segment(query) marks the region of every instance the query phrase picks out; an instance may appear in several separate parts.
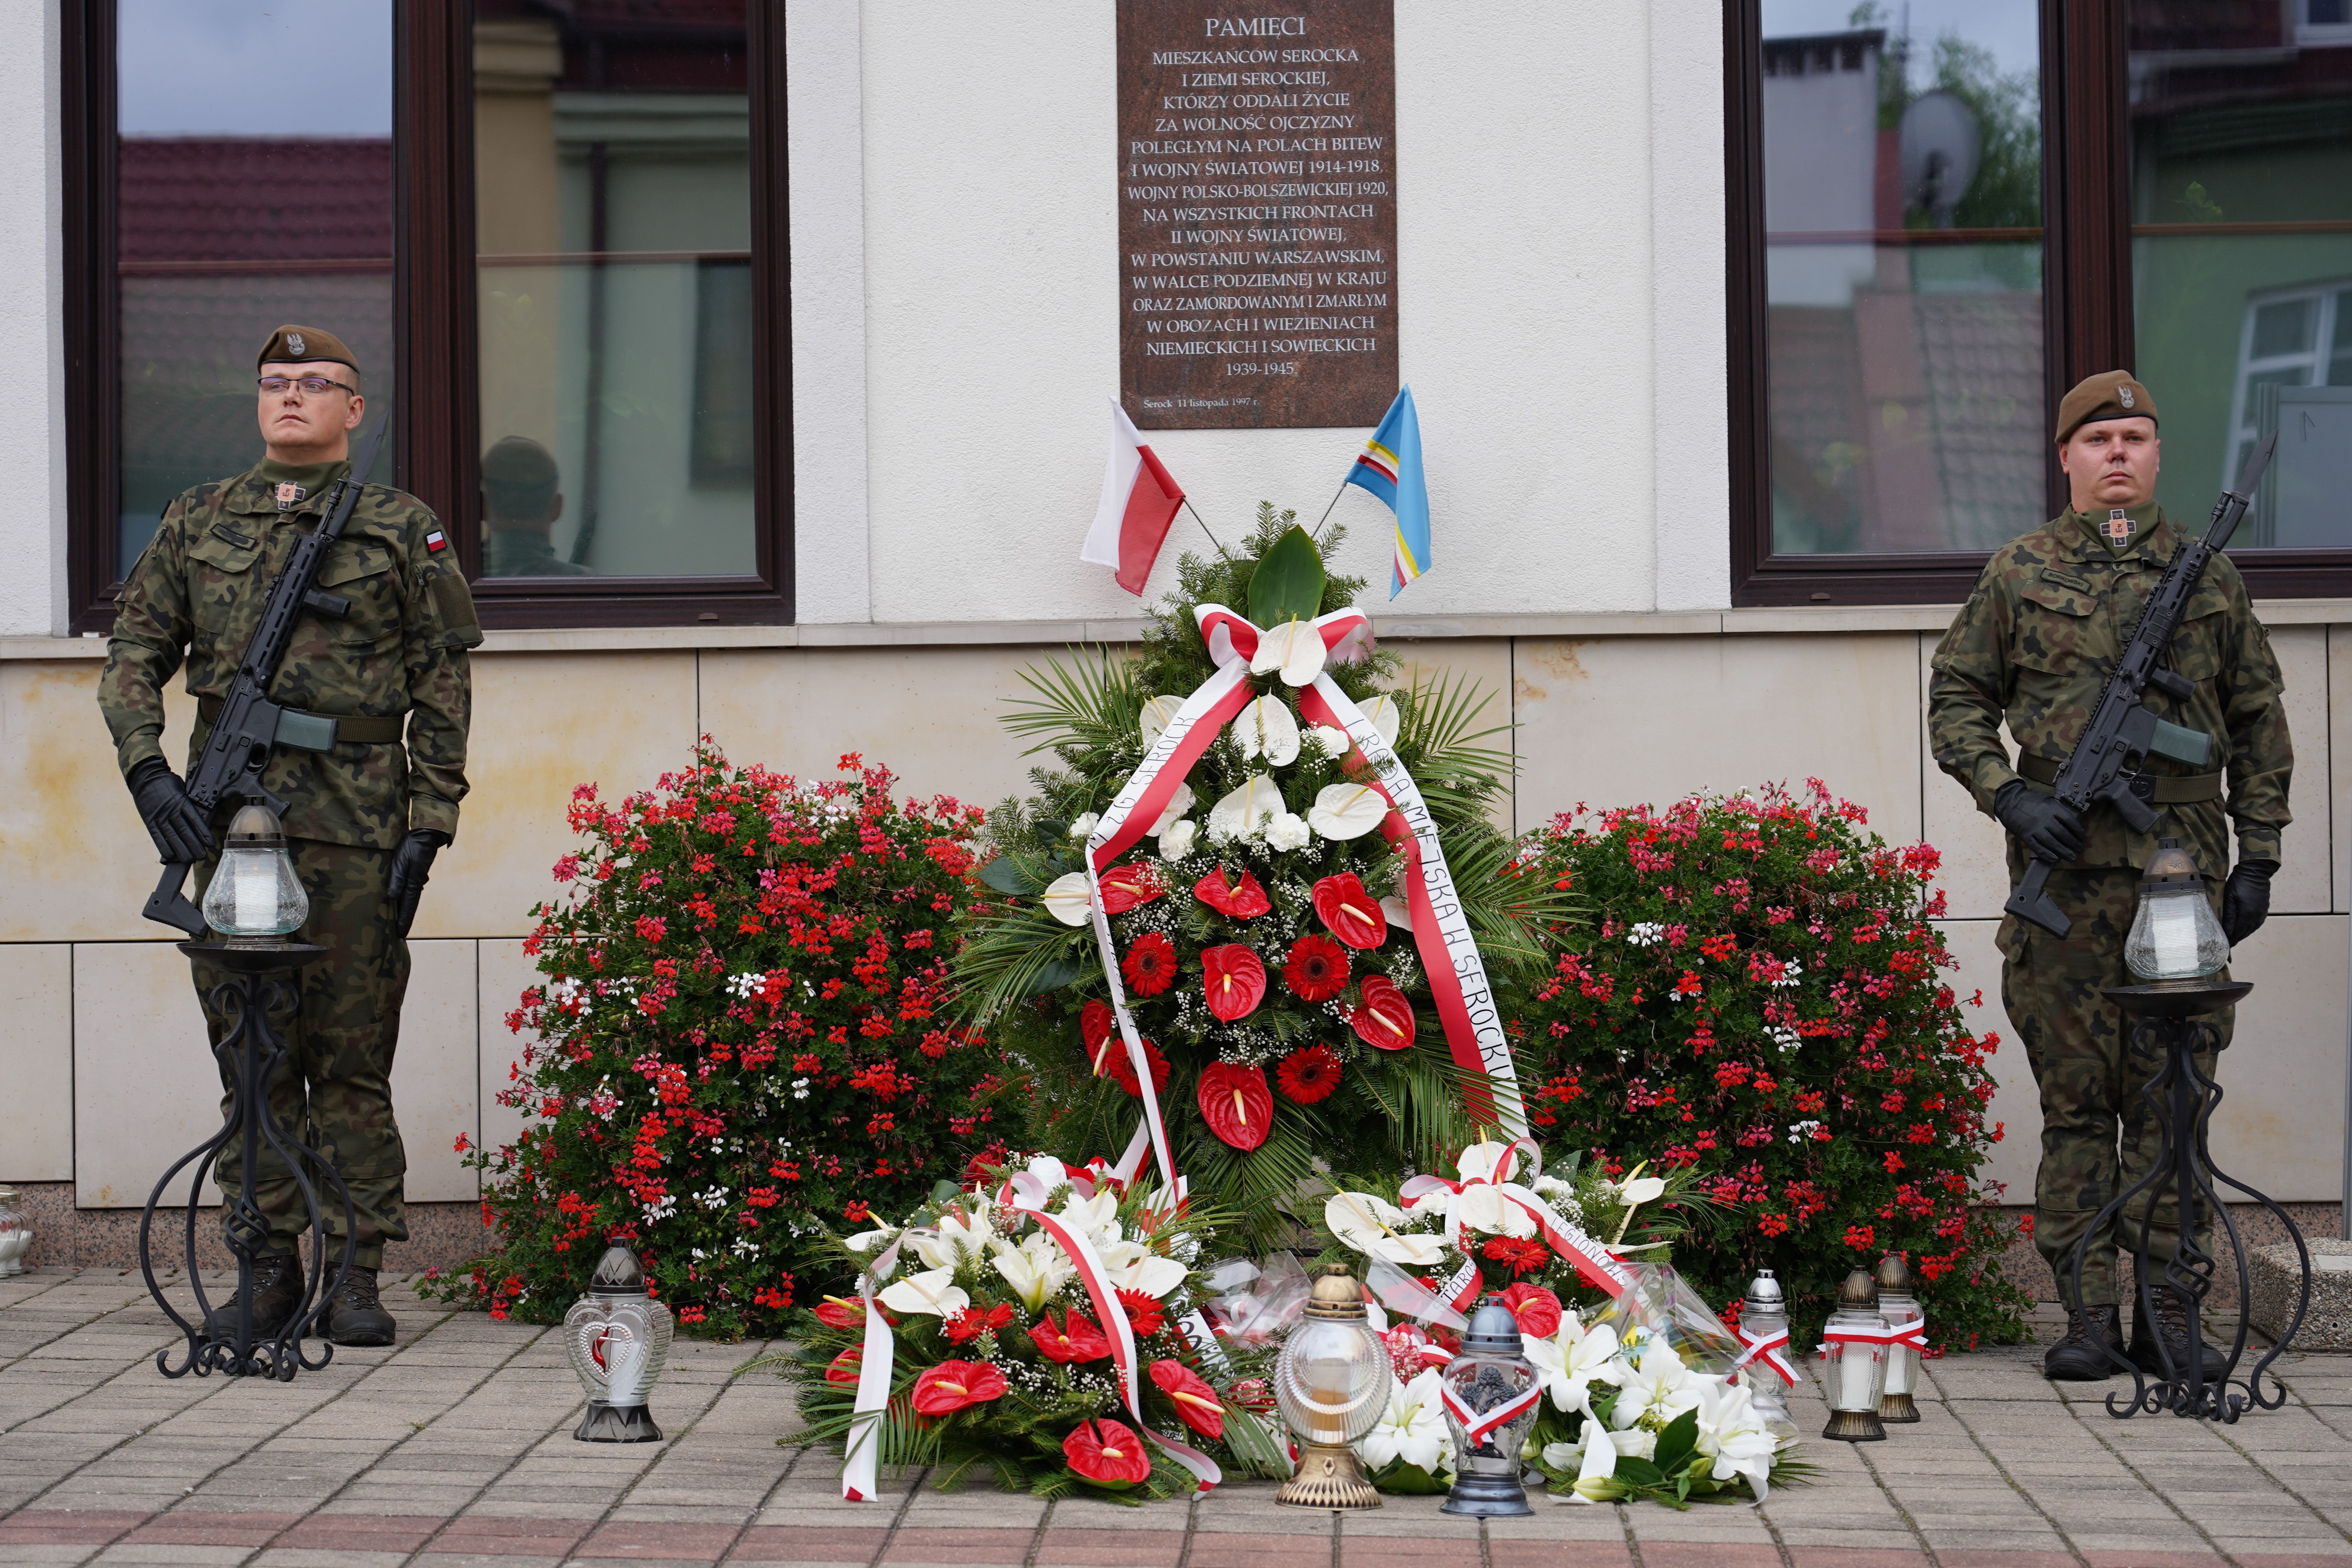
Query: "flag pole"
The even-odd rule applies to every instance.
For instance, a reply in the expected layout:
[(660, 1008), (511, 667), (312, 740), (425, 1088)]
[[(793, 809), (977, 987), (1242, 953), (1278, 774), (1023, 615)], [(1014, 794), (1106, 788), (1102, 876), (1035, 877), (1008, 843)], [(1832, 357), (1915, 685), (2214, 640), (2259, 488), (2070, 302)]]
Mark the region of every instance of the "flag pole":
[(1182, 499), (1183, 509), (1192, 516), (1204, 533), (1210, 538), (1220, 557), (1232, 563), (1232, 559), (1190, 500), (1188, 496)]
[(1324, 514), (1319, 518), (1312, 537), (1319, 550), (1320, 535), (1328, 518), (1353, 475), (1353, 465), (1351, 464), (1348, 476), (1343, 478)]

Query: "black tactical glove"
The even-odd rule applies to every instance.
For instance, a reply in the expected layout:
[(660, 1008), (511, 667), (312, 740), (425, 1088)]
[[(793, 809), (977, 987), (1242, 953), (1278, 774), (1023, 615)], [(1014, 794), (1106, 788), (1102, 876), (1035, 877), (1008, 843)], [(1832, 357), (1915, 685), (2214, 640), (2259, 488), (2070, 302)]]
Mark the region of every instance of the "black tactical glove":
[(385, 896), (395, 915), (395, 937), (404, 940), (411, 928), (437, 850), (450, 842), (450, 836), (436, 828), (412, 829), (394, 852)]
[(2023, 843), (2034, 858), (2063, 865), (2080, 855), (2086, 837), (2081, 816), (2053, 795), (2032, 791), (2023, 780), (2012, 780), (1997, 792), (1994, 815), (2003, 826)]
[(2225, 933), (2233, 947), (2256, 932), (2265, 921), (2270, 903), (2270, 882), (2278, 868), (2277, 863), (2265, 860), (2242, 860), (2228, 877), (2223, 889), (2222, 920)]
[(207, 858), (213, 851), (213, 836), (206, 814), (188, 796), (182, 783), (163, 760), (150, 756), (136, 763), (125, 777), (137, 809), (157, 849), (162, 864), (194, 864)]

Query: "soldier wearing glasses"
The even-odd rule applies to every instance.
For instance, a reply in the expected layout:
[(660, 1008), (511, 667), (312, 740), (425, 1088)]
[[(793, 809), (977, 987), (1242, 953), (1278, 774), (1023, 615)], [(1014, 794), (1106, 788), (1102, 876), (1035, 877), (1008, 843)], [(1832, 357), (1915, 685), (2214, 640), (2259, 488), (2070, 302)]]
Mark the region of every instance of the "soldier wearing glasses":
[[(330, 753), (279, 749), (264, 784), (290, 804), (283, 826), (311, 909), (299, 939), (329, 950), (301, 974), (299, 1005), (272, 1020), (289, 1045), (289, 1062), (270, 1089), (274, 1114), (331, 1160), (348, 1183), (357, 1220), (353, 1274), (328, 1310), (327, 1332), (340, 1345), (390, 1344), (395, 1325), (377, 1299), (383, 1244), (406, 1239), (403, 1187), (405, 1160), (388, 1086), (409, 964), (405, 939), (435, 857), (456, 832), (470, 710), (468, 650), (482, 640), (467, 588), (446, 534), (424, 503), (390, 487), (368, 485), (320, 569), (318, 586), (352, 601), (341, 620), (305, 616), (269, 692), (275, 701), (338, 719), (339, 742)], [(352, 351), (328, 331), (291, 325), (273, 332), (257, 360), (264, 459), (241, 476), (186, 490), (168, 506), (153, 538), (126, 575), (99, 698), (139, 813), (164, 861), (196, 861), (198, 895), (213, 872), (219, 827), (191, 802), (163, 753), (163, 686), (183, 663), (200, 713), (186, 752), (192, 763), (297, 535), (319, 527), (364, 412), (361, 373)], [(292, 1174), (268, 1154), (257, 1189), (272, 1226), (271, 1254), (256, 1279), (257, 1327), (275, 1333), (299, 1296), (297, 1248), (306, 1217)], [(193, 970), (200, 1001), (226, 976), (200, 962)], [(220, 1158), (221, 1184), (239, 1182), (235, 1143)], [(339, 1251), (344, 1220), (338, 1206), (326, 1220)], [(215, 1043), (229, 1024), (205, 1003)]]

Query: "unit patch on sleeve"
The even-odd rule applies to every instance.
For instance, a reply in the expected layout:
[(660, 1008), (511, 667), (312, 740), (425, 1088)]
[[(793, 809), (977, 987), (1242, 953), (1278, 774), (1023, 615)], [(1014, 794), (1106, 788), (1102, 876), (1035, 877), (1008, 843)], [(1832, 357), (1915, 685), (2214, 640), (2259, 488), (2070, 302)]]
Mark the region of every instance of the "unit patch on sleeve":
[(433, 528), (425, 534), (425, 542), (429, 554), (438, 553), (447, 548), (447, 542), (444, 531), (438, 528)]

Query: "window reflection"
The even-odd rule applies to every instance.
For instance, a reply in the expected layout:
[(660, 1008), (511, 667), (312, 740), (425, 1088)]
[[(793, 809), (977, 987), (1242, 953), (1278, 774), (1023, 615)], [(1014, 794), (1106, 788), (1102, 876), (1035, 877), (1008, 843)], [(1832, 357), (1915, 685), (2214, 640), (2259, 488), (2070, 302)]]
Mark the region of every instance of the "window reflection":
[[(363, 362), (371, 422), (393, 406), (392, 0), (119, 0), (117, 61), (121, 419), (119, 568), (128, 570), (173, 496), (193, 485), (241, 473), (262, 457), (256, 416), (254, 357), (272, 329), (289, 321), (316, 324), (340, 335)], [(282, 80), (287, 61), (301, 60), (305, 79), (333, 82), (333, 91), (302, 95), (297, 107), (279, 93), (223, 89), (224, 83)], [(394, 458), (386, 451), (373, 478), (390, 480)]]
[(2352, 18), (2342, 0), (2289, 0), (2266, 7), (2217, 7), (2131, 0), (2128, 26), (2137, 370), (2162, 407), (2164, 447), (2158, 497), (2176, 517), (2202, 518), (2219, 488), (2233, 481), (2256, 439), (2274, 431), (2281, 438), (2268, 483), (2238, 537), (2237, 547), (2352, 547)]
[(1916, 0), (1899, 7), (1840, 0), (1763, 0), (1762, 92), (1767, 237), (1769, 395), (1774, 552), (1780, 553), (1869, 553), (1994, 548), (2042, 519), (2044, 505), (2041, 84), (2038, 18), (2033, 0)]
[[(751, 462), (749, 110), (742, 0), (578, 0), (562, 7), (481, 0), (475, 22), (476, 168), (485, 575), (750, 576), (755, 570)], [(538, 517), (500, 475), (540, 468), (551, 468), (555, 511)]]

